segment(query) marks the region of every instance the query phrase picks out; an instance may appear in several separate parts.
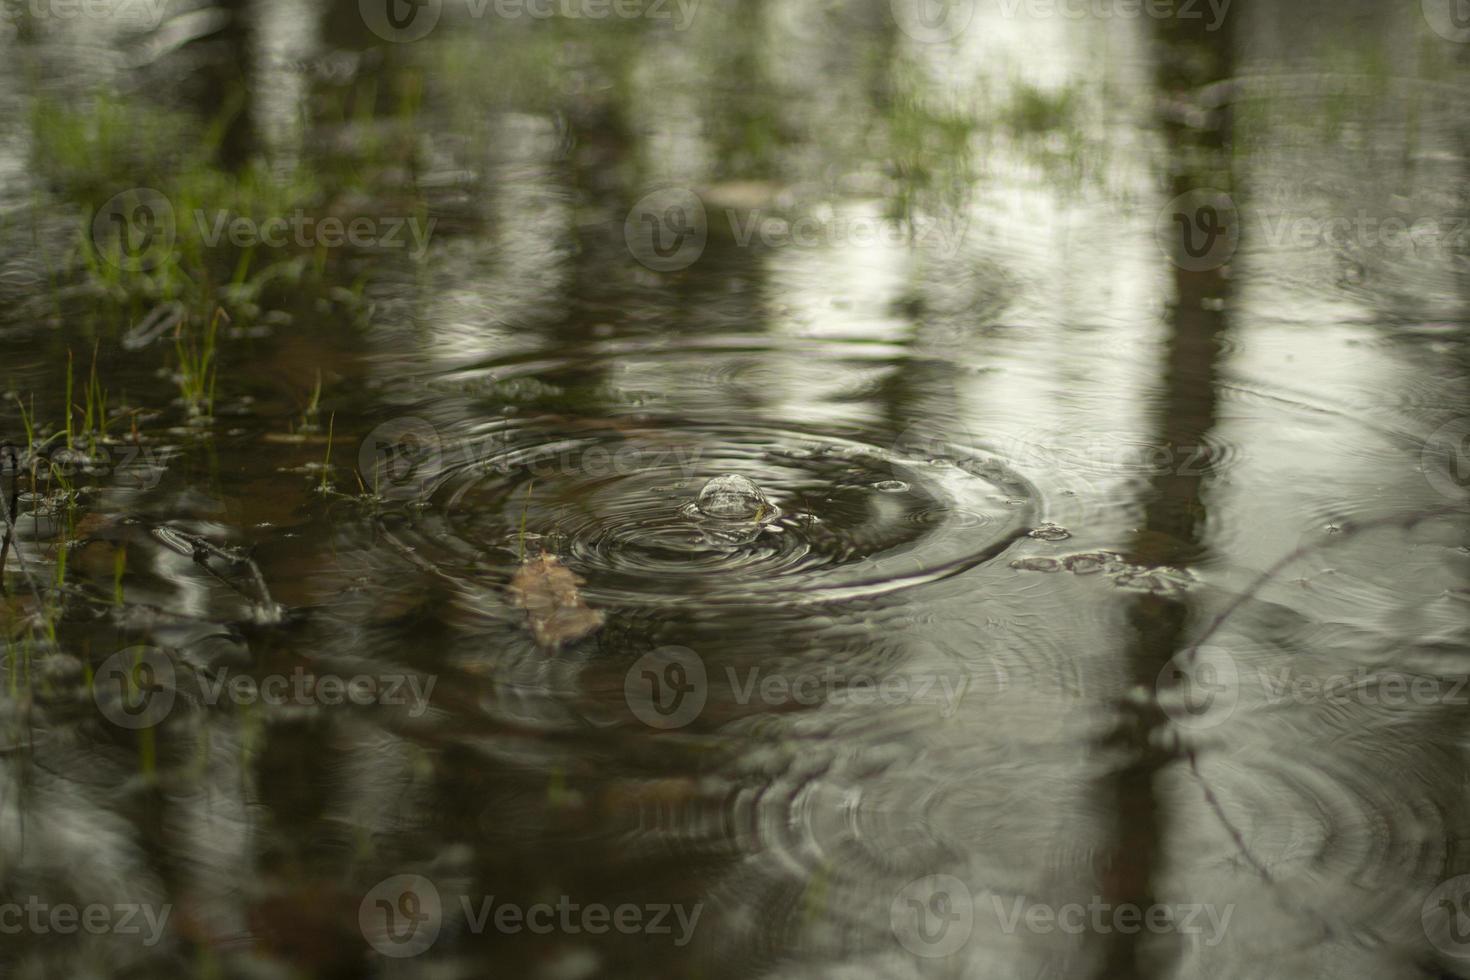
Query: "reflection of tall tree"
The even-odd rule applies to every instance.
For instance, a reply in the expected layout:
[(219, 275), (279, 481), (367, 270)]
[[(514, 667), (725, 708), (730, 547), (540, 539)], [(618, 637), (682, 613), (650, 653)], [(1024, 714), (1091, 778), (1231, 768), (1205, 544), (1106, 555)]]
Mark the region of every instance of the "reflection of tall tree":
[[(1201, 558), (1204, 519), (1203, 478), (1198, 467), (1179, 465), (1207, 442), (1215, 422), (1217, 356), (1228, 319), (1215, 299), (1225, 296), (1228, 284), (1220, 268), (1192, 271), (1176, 263), (1172, 270), (1175, 298), (1170, 314), (1159, 421), (1154, 439), (1174, 465), (1154, 476), (1143, 522), (1132, 548), (1132, 559), (1143, 564), (1187, 565)], [(1149, 907), (1169, 820), (1154, 789), (1158, 776), (1175, 758), (1156, 747), (1160, 740), (1152, 737), (1167, 721), (1156, 707), (1145, 707), (1128, 720), (1114, 738), (1130, 752), (1133, 761), (1117, 775), (1118, 834), (1117, 849), (1104, 882), (1109, 903)], [(1231, 77), (1233, 66), (1231, 18), (1211, 32), (1202, 19), (1157, 19), (1159, 62), (1156, 76), (1163, 105), (1178, 106), (1202, 86)], [(1162, 119), (1174, 176), (1169, 199), (1206, 186), (1229, 190), (1229, 116), (1223, 109), (1207, 128), (1190, 128), (1177, 118)], [(1180, 598), (1146, 593), (1138, 599), (1130, 615), (1136, 634), (1131, 660), (1134, 683), (1152, 691), (1174, 655), (1184, 647), (1188, 607)], [(1131, 977), (1172, 972), (1167, 963), (1141, 957), (1142, 945), (1136, 935), (1111, 935), (1101, 977)], [(1189, 235), (1188, 214), (1178, 233)]]
[(219, 129), (218, 161), (226, 170), (239, 170), (248, 163), (257, 146), (252, 116), (250, 65), (252, 53), (252, 10), (248, 0), (219, 0), (212, 9), (220, 14), (218, 28), (194, 42), (200, 53), (193, 83), (189, 86), (201, 114)]

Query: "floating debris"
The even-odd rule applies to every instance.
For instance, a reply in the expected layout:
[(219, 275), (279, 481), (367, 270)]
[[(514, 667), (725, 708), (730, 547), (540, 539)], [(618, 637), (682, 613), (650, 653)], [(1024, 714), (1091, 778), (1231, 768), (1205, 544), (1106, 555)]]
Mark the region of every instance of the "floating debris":
[(516, 573), (509, 587), (517, 606), (527, 611), (529, 626), (537, 645), (549, 651), (555, 651), (566, 643), (577, 641), (593, 633), (604, 624), (605, 618), (602, 612), (590, 608), (582, 599), (579, 588), (586, 581), (566, 567), (554, 555), (543, 554), (525, 562)]

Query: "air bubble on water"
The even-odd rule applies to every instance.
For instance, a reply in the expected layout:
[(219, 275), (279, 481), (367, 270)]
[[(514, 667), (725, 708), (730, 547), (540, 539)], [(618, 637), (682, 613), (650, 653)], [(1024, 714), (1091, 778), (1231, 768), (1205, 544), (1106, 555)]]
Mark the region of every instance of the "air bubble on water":
[(909, 491), (909, 486), (905, 482), (897, 480), (886, 480), (877, 482), (873, 485), (875, 490), (888, 493), (902, 493)]
[(727, 474), (710, 479), (700, 491), (696, 504), (697, 509), (706, 516), (730, 520), (740, 520), (755, 519), (772, 508), (763, 492), (750, 480), (737, 474)]

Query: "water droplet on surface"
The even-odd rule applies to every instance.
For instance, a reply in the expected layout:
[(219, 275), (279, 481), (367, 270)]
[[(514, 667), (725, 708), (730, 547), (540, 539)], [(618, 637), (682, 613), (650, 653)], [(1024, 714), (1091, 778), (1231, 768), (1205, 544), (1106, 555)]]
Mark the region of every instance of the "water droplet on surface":
[(696, 505), (699, 511), (707, 516), (723, 519), (739, 520), (754, 519), (771, 507), (764, 493), (750, 479), (734, 474), (728, 474), (710, 479), (700, 491)]

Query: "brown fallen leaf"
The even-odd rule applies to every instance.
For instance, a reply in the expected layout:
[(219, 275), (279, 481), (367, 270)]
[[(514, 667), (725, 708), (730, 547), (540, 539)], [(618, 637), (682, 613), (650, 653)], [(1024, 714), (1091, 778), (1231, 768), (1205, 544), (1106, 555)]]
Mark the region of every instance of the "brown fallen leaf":
[(576, 641), (594, 632), (604, 624), (603, 613), (587, 606), (577, 588), (586, 581), (564, 566), (555, 555), (544, 554), (526, 560), (514, 576), (509, 587), (517, 605), (527, 611), (529, 627), (538, 646), (553, 652), (564, 644)]

